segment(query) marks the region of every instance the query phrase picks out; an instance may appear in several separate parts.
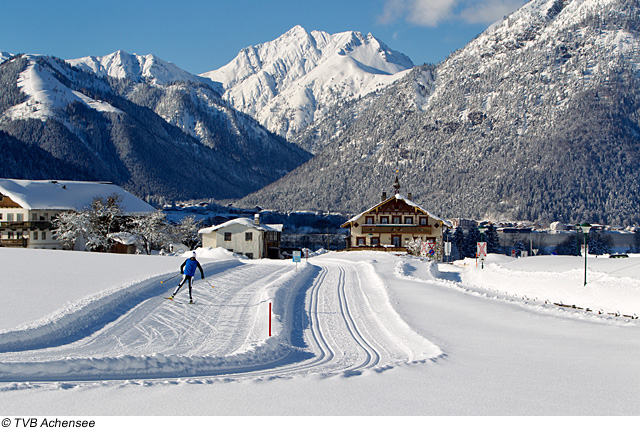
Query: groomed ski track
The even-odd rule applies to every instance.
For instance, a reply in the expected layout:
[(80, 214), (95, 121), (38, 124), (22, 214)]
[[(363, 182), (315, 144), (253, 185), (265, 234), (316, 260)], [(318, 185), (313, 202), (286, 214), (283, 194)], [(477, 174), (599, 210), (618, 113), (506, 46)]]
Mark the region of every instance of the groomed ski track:
[[(174, 302), (163, 299), (176, 288), (177, 281), (161, 284), (161, 276), (130, 286), (126, 286), (86, 300), (66, 312), (24, 327), (0, 333), (0, 382), (42, 381), (80, 381), (201, 377), (244, 379), (266, 379), (307, 375), (358, 374), (367, 369), (379, 371), (401, 364), (433, 359), (441, 354), (439, 348), (413, 331), (397, 314), (389, 301), (384, 284), (371, 264), (326, 258), (316, 258), (296, 265), (289, 261), (226, 261), (205, 264), (206, 280), (195, 279), (193, 293), (196, 303), (188, 306), (188, 288), (184, 286)], [(271, 332), (269, 337), (269, 304), (272, 305)]]

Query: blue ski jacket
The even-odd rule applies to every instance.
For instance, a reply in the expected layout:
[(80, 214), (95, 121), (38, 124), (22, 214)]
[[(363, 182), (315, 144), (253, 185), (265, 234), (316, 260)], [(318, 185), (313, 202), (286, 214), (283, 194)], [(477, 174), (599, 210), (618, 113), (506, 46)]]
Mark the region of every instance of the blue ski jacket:
[(193, 277), (195, 275), (196, 269), (199, 269), (202, 279), (204, 279), (204, 275), (203, 270), (199, 262), (194, 258), (190, 258), (183, 263), (180, 268), (181, 272), (185, 275)]

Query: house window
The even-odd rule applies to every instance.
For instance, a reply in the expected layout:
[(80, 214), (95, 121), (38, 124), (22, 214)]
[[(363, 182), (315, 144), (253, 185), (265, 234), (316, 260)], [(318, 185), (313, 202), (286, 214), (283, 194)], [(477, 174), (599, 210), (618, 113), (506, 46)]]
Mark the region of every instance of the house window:
[(356, 242), (357, 246), (365, 246), (366, 244), (366, 238), (364, 237), (357, 237)]
[(379, 241), (379, 237), (372, 237), (371, 240), (371, 245), (374, 246), (378, 246), (380, 245)]
[(225, 232), (224, 235), (224, 241), (231, 241), (232, 239), (232, 233), (230, 232)]
[(38, 240), (38, 233), (39, 232), (35, 231), (33, 233), (33, 240)]
[(428, 224), (428, 218), (426, 217), (420, 217), (420, 225), (425, 226)]
[(32, 218), (31, 216), (32, 221), (38, 221), (38, 215), (36, 213), (32, 213)]
[(18, 213), (17, 215), (16, 213), (16, 219), (18, 222), (22, 222), (24, 219), (23, 220), (23, 215), (22, 213)]
[(389, 224), (389, 217), (387, 216), (381, 216), (380, 219), (380, 223), (383, 224)]
[(253, 240), (253, 236), (252, 232), (246, 232), (245, 235), (245, 240), (247, 241), (251, 241)]
[(374, 216), (366, 216), (365, 220), (365, 224), (373, 224), (375, 223), (374, 218), (375, 220)]
[(8, 222), (12, 222), (14, 218), (13, 215), (13, 213), (8, 213), (7, 216), (7, 220)]
[(47, 236), (46, 231), (43, 231), (41, 235), (41, 239), (44, 240), (46, 240)]
[(279, 240), (279, 232), (277, 231), (267, 231), (265, 235), (265, 240), (268, 242), (278, 242)]
[(4, 214), (0, 213), (0, 222), (3, 218), (3, 215)]
[(392, 221), (393, 224), (401, 224), (401, 217), (399, 216), (393, 216)]
[(405, 224), (413, 224), (413, 217), (405, 217)]

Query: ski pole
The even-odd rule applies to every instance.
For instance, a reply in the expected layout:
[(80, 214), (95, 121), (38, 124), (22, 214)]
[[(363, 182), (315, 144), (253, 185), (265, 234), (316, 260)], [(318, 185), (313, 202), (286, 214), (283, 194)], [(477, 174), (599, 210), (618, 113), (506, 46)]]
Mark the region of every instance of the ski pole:
[(176, 277), (180, 275), (175, 275), (171, 277), (160, 282), (160, 284), (164, 284), (163, 283), (175, 278)]
[(208, 280), (204, 279), (207, 284), (209, 284), (213, 289), (214, 287), (215, 286), (211, 284)]

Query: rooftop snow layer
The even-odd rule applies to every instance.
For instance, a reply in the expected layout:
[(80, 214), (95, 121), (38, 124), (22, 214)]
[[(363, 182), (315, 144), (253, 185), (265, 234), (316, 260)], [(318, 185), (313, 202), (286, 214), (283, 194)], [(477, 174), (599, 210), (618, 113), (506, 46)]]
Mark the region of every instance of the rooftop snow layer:
[(252, 220), (248, 218), (237, 218), (218, 225), (205, 228), (199, 230), (198, 233), (201, 234), (206, 234), (211, 233), (225, 227), (236, 224), (244, 226), (249, 228), (253, 228), (262, 231), (282, 231), (283, 225), (281, 224), (262, 224), (258, 225)]
[(44, 209), (81, 210), (88, 206), (97, 197), (105, 198), (114, 194), (120, 195), (123, 199), (121, 206), (124, 213), (130, 215), (155, 211), (153, 207), (137, 197), (112, 183), (44, 180), (28, 180), (0, 179), (0, 193), (11, 198), (15, 202), (25, 209)]

